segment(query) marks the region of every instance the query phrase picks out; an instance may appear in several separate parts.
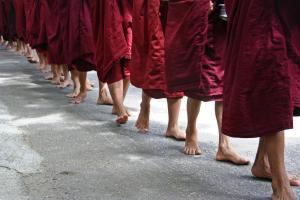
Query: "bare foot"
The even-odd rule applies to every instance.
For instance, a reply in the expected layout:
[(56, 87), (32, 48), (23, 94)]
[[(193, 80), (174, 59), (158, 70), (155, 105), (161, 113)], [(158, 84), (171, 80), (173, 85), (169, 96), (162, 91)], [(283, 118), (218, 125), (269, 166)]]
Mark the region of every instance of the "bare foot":
[(86, 86), (87, 91), (92, 91), (94, 87), (94, 84), (90, 83), (87, 81)]
[(113, 105), (113, 101), (109, 94), (109, 91), (106, 89), (102, 89), (100, 92), (97, 102), (98, 105)]
[(52, 80), (53, 79), (53, 75), (50, 73), (44, 73), (44, 79), (47, 80)]
[(78, 96), (79, 92), (74, 91), (66, 95), (66, 97), (71, 98), (76, 98), (74, 97)]
[(219, 161), (224, 162), (228, 162), (232, 163), (236, 165), (247, 165), (251, 162), (248, 159), (244, 158), (237, 153), (230, 147), (219, 147), (216, 157), (216, 160)]
[(184, 152), (187, 155), (201, 155), (202, 153), (198, 145), (198, 141), (197, 136), (189, 136), (192, 135), (198, 135), (196, 134), (188, 134), (188, 129), (187, 131), (186, 130), (187, 134), (185, 145)]
[(50, 82), (55, 85), (60, 85), (61, 83), (59, 77), (54, 77), (52, 81)]
[[(272, 196), (272, 200), (296, 200), (295, 194), (294, 193), (292, 189), (291, 188), (291, 187), (284, 187), (286, 186), (279, 187), (274, 185), (276, 184), (272, 183), (273, 192)], [(288, 183), (286, 183), (287, 185), (288, 186)]]
[(142, 133), (147, 133), (149, 130), (149, 125), (150, 109), (150, 105), (143, 105), (143, 103), (141, 103), (140, 108), (140, 112), (137, 120), (135, 126), (141, 134)]
[(174, 139), (178, 141), (185, 141), (186, 139), (186, 133), (182, 131), (177, 127), (173, 127), (175, 128), (168, 128), (168, 130), (166, 132), (166, 137)]
[(68, 80), (66, 81), (61, 82), (59, 86), (58, 87), (62, 89), (65, 88), (66, 88), (72, 85), (72, 83)]
[(121, 125), (122, 124), (126, 124), (128, 122), (128, 118), (129, 118), (127, 114), (123, 114), (125, 115), (118, 116), (118, 117), (116, 121), (117, 123)]
[[(271, 170), (269, 166), (261, 166), (263, 165), (254, 164), (251, 170), (253, 176), (260, 179), (264, 179), (267, 180), (272, 181), (272, 177)], [(300, 178), (294, 175), (288, 174), (289, 181), (291, 186), (300, 186)]]
[(83, 102), (84, 102), (85, 98), (87, 97), (87, 93), (85, 92), (81, 92), (70, 102), (74, 104), (79, 104)]

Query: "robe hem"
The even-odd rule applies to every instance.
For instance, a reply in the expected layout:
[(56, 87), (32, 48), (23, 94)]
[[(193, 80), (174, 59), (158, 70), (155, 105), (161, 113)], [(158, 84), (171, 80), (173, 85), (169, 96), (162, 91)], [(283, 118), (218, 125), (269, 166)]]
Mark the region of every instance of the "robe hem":
[(258, 131), (250, 132), (238, 132), (232, 131), (222, 128), (222, 133), (230, 137), (239, 138), (256, 138), (261, 137), (268, 136), (272, 134), (291, 129), (293, 129), (293, 123), (288, 123), (287, 125), (279, 126), (275, 128), (266, 129)]

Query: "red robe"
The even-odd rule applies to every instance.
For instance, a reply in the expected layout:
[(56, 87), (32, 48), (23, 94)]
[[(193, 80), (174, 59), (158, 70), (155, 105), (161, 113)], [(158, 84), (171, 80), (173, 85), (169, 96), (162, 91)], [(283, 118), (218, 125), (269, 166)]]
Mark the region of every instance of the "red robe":
[(6, 28), (7, 24), (7, 20), (6, 16), (5, 12), (6, 14), (5, 8), (5, 4), (3, 0), (0, 0), (0, 35), (2, 35), (2, 37), (5, 33)]
[(166, 75), (168, 88), (172, 91), (183, 91), (186, 96), (203, 101), (221, 101), (223, 97), (223, 83), (224, 69), (222, 66), (223, 51), (226, 39), (226, 22), (220, 19), (217, 7), (208, 16), (209, 6), (209, 1), (176, 1), (174, 0), (169, 2), (169, 7), (166, 32)]
[(36, 48), (39, 44), (39, 41), (40, 33), (42, 29), (42, 25), (41, 21), (45, 21), (40, 18), (42, 18), (41, 9), (41, 1), (43, 0), (32, 0), (28, 3), (27, 7), (29, 8), (28, 13), (27, 26), (26, 28), (29, 40), (29, 42), (32, 48)]
[(123, 1), (119, 0), (97, 0), (95, 7), (93, 21), (94, 19), (94, 28), (96, 48), (97, 66), (98, 76), (101, 82), (106, 82), (109, 84), (119, 81), (129, 76), (127, 68), (128, 62), (131, 56), (130, 47), (132, 42), (131, 33), (131, 24), (130, 1), (128, 0)]
[(87, 71), (94, 70), (96, 62), (95, 57), (95, 46), (93, 34), (92, 17), (92, 9), (91, 5), (93, 0), (70, 0), (62, 2), (67, 4), (66, 16), (61, 16), (60, 20), (68, 20), (64, 22), (67, 26), (63, 27), (64, 37), (63, 44), (64, 42), (64, 53), (67, 59), (67, 64), (70, 66), (74, 66), (80, 71)]
[(32, 14), (32, 10), (34, 6), (34, 0), (24, 0), (24, 4), (26, 19), (26, 42), (30, 44), (32, 43), (31, 36), (31, 29), (33, 21)]
[(299, 40), (300, 22), (299, 18), (300, 2), (291, 0), (282, 1), (270, 0), (250, 0), (246, 1), (240, 0), (229, 0), (227, 3), (229, 19), (228, 30), (228, 39), (225, 57), (224, 104), (223, 127), (223, 133), (235, 137), (260, 137), (275, 133), (293, 127), (293, 115), (294, 107), (300, 107), (300, 58), (299, 54), (300, 46)]
[(14, 5), (16, 17), (16, 32), (19, 40), (25, 41), (26, 37), (26, 20), (25, 5), (25, 1), (27, 0), (14, 0)]
[(150, 96), (154, 98), (173, 98), (182, 97), (184, 93), (172, 92), (167, 92), (165, 76), (165, 60), (164, 35), (162, 22), (166, 21), (166, 8), (165, 4), (161, 4), (159, 0), (134, 0), (133, 9), (133, 54), (130, 66), (131, 78), (131, 83), (135, 86), (142, 89)]
[(7, 18), (6, 25), (6, 30), (4, 35), (4, 39), (6, 40), (15, 41), (17, 39), (16, 24), (16, 20), (15, 11), (14, 7), (13, 0), (4, 0), (5, 10), (6, 20)]
[(47, 19), (52, 19), (47, 21), (46, 31), (47, 33), (47, 43), (48, 59), (50, 64), (66, 64), (67, 62), (65, 54), (64, 56), (63, 45), (63, 41), (65, 20), (65, 15), (67, 7), (65, 2), (64, 1), (56, 0), (47, 0), (48, 6), (48, 12), (46, 13)]

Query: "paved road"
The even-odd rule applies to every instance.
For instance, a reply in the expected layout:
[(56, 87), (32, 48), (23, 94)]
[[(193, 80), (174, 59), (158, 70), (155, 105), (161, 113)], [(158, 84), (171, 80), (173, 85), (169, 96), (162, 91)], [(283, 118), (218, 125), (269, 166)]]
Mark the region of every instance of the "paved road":
[[(96, 106), (97, 91), (92, 91), (84, 105), (70, 105), (64, 96), (70, 89), (61, 90), (56, 88), (47, 81), (43, 80), (41, 74), (21, 57), (13, 54), (0, 47), (0, 196), (0, 200), (186, 200), (235, 200), (269, 199), (271, 192), (270, 183), (253, 179), (250, 174), (250, 166), (240, 167), (214, 161), (214, 157), (217, 144), (217, 130), (214, 115), (213, 103), (204, 103), (199, 120), (200, 144), (204, 154), (201, 156), (189, 157), (182, 154), (183, 143), (167, 139), (163, 136), (167, 121), (165, 100), (156, 100), (152, 102), (151, 119), (151, 131), (149, 135), (138, 134), (134, 127), (140, 99), (140, 91), (131, 87), (126, 103), (133, 112), (133, 116), (127, 126), (117, 127), (110, 113), (111, 106)], [(295, 118), (295, 129), (288, 132), (286, 159), (289, 171), (300, 175), (300, 120)], [(237, 150), (248, 157), (253, 161), (257, 144), (257, 139), (246, 140), (236, 139), (232, 141)], [(184, 128), (186, 123), (185, 104), (184, 100), (179, 124)], [(96, 75), (92, 72), (89, 77), (96, 83)], [(300, 189), (295, 188), (298, 198), (300, 198)]]

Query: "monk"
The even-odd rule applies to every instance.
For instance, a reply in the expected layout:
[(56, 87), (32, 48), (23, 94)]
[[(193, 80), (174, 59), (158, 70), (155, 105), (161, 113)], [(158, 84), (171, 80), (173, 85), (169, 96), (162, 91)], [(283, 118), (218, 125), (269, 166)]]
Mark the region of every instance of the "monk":
[(78, 76), (78, 83), (80, 83), (80, 88), (79, 93), (71, 102), (75, 104), (78, 104), (84, 101), (87, 95), (88, 88), (87, 87), (87, 72), (95, 69), (96, 60), (95, 59), (95, 46), (93, 34), (92, 17), (92, 1), (88, 0), (87, 1), (77, 0), (69, 0), (65, 2), (67, 5), (66, 15), (60, 17), (66, 17), (67, 22), (65, 27), (66, 29), (64, 35), (64, 45), (65, 55), (68, 57), (67, 62), (68, 65), (73, 68), (73, 76)]
[(221, 65), (223, 46), (225, 42), (226, 30), (226, 22), (219, 18), (218, 8), (217, 3), (209, 16), (211, 4), (210, 0), (198, 1), (177, 1), (173, 0), (169, 2), (169, 7), (166, 32), (166, 74), (168, 89), (171, 91), (179, 91), (183, 92), (189, 97), (187, 106), (188, 118), (188, 123), (186, 131), (187, 136), (184, 151), (186, 155), (200, 155), (201, 151), (198, 145), (197, 130), (197, 119), (200, 109), (201, 101), (215, 101), (215, 112), (219, 130), (219, 145), (216, 157), (216, 160), (230, 162), (239, 165), (245, 165), (249, 164), (249, 160), (245, 159), (235, 152), (229, 143), (229, 138), (221, 132), (222, 109), (223, 81), (224, 70)]
[(300, 25), (299, 16), (300, 2), (289, 0), (285, 1), (267, 0), (263, 1), (257, 0), (250, 0), (246, 1), (238, 0), (228, 0), (226, 3), (229, 17), (228, 32), (228, 38), (224, 63), (226, 72), (224, 86), (224, 113), (222, 130), (227, 135), (234, 137), (248, 138), (253, 137), (259, 137), (260, 141), (255, 162), (252, 169), (252, 173), (258, 177), (272, 179), (273, 200), (295, 200), (296, 198), (290, 186), (294, 182), (299, 183), (299, 179), (291, 179), (286, 171), (284, 160), (284, 130), (293, 128), (293, 113), (297, 114), (297, 110), (300, 106)]
[(46, 24), (48, 20), (46, 20), (46, 15), (48, 7), (47, 3), (46, 1), (30, 0), (27, 3), (29, 8), (27, 20), (28, 25), (27, 25), (26, 29), (28, 32), (29, 41), (30, 45), (33, 49), (36, 49), (37, 55), (39, 59), (39, 63), (40, 63), (38, 67), (42, 72), (46, 80), (49, 80), (53, 78), (52, 74), (49, 72), (51, 72), (51, 68), (48, 62), (47, 51), (47, 44), (48, 44), (46, 28)]
[(25, 55), (26, 51), (25, 45), (26, 29), (26, 22), (25, 5), (24, 0), (13, 0), (15, 12), (16, 18), (16, 24), (17, 42), (17, 52), (21, 55)]
[(39, 63), (39, 58), (38, 60), (37, 52), (33, 49), (31, 48), (31, 44), (32, 40), (31, 35), (32, 21), (33, 20), (32, 10), (34, 7), (34, 1), (32, 0), (24, 0), (24, 5), (26, 22), (25, 33), (26, 33), (25, 38), (27, 55), (26, 55), (29, 62), (32, 63)]
[(137, 121), (136, 126), (141, 133), (147, 133), (149, 129), (150, 104), (151, 98), (166, 98), (168, 103), (169, 117), (168, 127), (165, 136), (174, 138), (178, 140), (185, 140), (185, 133), (180, 130), (178, 126), (178, 121), (181, 99), (184, 94), (180, 92), (169, 92), (166, 90), (164, 53), (164, 28), (166, 17), (167, 6), (166, 2), (162, 3), (158, 0), (133, 0), (133, 54), (130, 67), (131, 75), (131, 83), (137, 87), (143, 89), (141, 108), (139, 116)]
[(94, 31), (96, 44), (97, 70), (101, 83), (107, 83), (111, 94), (114, 106), (112, 113), (116, 113), (118, 117), (115, 121), (119, 124), (125, 124), (128, 120), (129, 114), (124, 105), (124, 101), (129, 85), (129, 75), (128, 65), (131, 58), (132, 32), (132, 16), (131, 18), (132, 2), (129, 0), (97, 0), (95, 5), (94, 18)]

